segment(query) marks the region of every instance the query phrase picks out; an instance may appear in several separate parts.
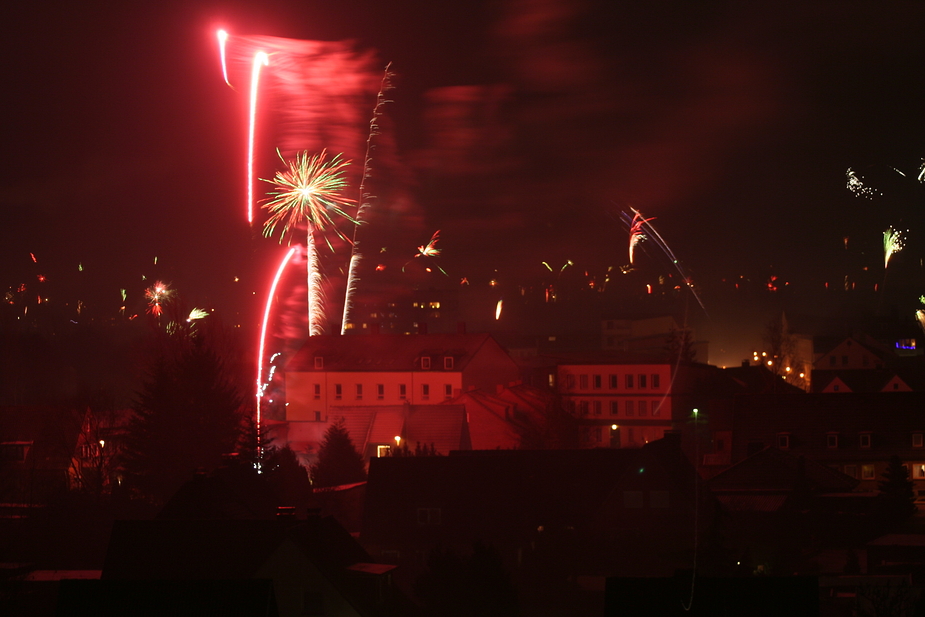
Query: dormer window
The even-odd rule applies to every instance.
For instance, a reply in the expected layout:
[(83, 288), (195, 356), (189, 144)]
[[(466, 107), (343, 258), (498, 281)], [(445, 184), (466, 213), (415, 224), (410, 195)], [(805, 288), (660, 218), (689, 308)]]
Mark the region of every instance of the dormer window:
[(827, 449), (838, 449), (838, 433), (828, 433), (826, 437)]
[(425, 357), (421, 357), (421, 369), (424, 370), (429, 370), (431, 367), (431, 358), (429, 357), (423, 356)]
[(444, 356), (443, 360), (444, 370), (452, 370), (454, 367), (454, 358), (451, 356)]
[(871, 448), (871, 434), (868, 432), (859, 434), (859, 444), (860, 448), (867, 449)]
[(790, 445), (790, 433), (779, 433), (777, 436), (777, 447), (780, 449), (785, 450), (789, 449)]
[(314, 357), (314, 367), (316, 370), (324, 368), (324, 364), (323, 357), (319, 356), (315, 356), (317, 357)]

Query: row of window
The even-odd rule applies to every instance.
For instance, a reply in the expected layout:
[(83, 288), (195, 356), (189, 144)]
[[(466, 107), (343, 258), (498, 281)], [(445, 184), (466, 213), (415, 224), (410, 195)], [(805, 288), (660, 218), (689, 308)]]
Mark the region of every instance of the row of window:
[[(841, 471), (852, 478), (864, 480), (872, 480), (876, 479), (876, 465), (872, 464), (847, 464), (842, 466)], [(925, 480), (925, 464), (918, 462), (903, 465), (908, 470), (910, 478), (914, 480)], [(839, 469), (838, 465), (833, 468)]]
[[(836, 449), (843, 447), (847, 444), (846, 440), (841, 439), (842, 435), (838, 433), (833, 432), (826, 434), (826, 445), (828, 449)], [(857, 435), (857, 446), (862, 449), (867, 449), (871, 448), (872, 433), (868, 432), (862, 432)], [(791, 444), (791, 435), (788, 433), (779, 433), (777, 436), (777, 447), (780, 449), (788, 449)], [(911, 444), (913, 448), (921, 448), (925, 447), (925, 433), (911, 433)]]
[[(434, 365), (433, 358), (429, 356), (421, 356), (419, 359), (419, 363), (421, 370), (430, 370)], [(442, 356), (443, 370), (452, 370), (455, 365), (455, 360), (453, 356)], [(314, 356), (314, 368), (317, 370), (324, 370), (324, 360), (323, 356)]]
[[(358, 383), (354, 385), (354, 400), (362, 400), (364, 397), (364, 384)], [(421, 384), (421, 400), (428, 400), (431, 395), (431, 384)], [(344, 397), (344, 389), (343, 384), (334, 384), (334, 398), (341, 401)], [(376, 384), (376, 399), (381, 400), (385, 398), (386, 392), (386, 388), (385, 384)], [(407, 399), (408, 392), (406, 384), (398, 384), (398, 399)], [(317, 400), (321, 398), (322, 392), (322, 387), (320, 383), (315, 383), (313, 386), (313, 397)], [(453, 388), (452, 384), (444, 384), (443, 389), (444, 398), (451, 398), (453, 395)]]
[[(623, 375), (623, 388), (628, 389), (660, 389), (660, 374), (628, 374)], [(579, 374), (578, 379), (578, 389), (583, 390), (593, 389), (598, 390), (603, 389), (604, 376), (599, 374)], [(620, 389), (620, 380), (618, 374), (609, 374), (607, 378), (608, 388), (612, 390)], [(576, 384), (575, 374), (569, 374), (565, 376), (568, 389), (574, 389)]]
[[(645, 417), (649, 415), (656, 417), (660, 416), (661, 410), (660, 401), (622, 399), (609, 401), (609, 416), (619, 416), (622, 406), (623, 417)], [(569, 403), (572, 413), (584, 416), (603, 416), (603, 404), (602, 400), (585, 400), (577, 401), (571, 399)]]

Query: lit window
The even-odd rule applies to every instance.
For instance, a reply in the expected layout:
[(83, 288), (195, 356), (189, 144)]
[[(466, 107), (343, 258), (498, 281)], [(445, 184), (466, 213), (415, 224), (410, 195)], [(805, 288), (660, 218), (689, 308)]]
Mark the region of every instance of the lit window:
[(875, 470), (875, 466), (872, 464), (866, 464), (861, 466), (861, 480), (872, 480), (876, 478)]
[(384, 457), (390, 456), (390, 452), (391, 446), (389, 445), (377, 445), (377, 457), (381, 458)]
[(866, 449), (871, 447), (871, 435), (868, 433), (861, 433), (859, 436), (859, 446)]
[(925, 464), (916, 463), (913, 467), (913, 475), (914, 479), (925, 479)]
[(428, 306), (432, 309), (439, 309), (440, 307), (440, 302), (429, 302)]

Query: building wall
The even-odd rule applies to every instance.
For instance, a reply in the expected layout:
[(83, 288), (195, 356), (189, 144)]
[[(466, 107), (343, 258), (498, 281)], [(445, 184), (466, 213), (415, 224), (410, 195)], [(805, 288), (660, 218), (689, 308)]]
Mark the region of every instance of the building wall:
[(287, 409), (286, 420), (291, 421), (316, 421), (327, 422), (330, 408), (347, 405), (379, 406), (409, 404), (433, 404), (442, 402), (460, 393), (463, 385), (462, 373), (440, 369), (431, 371), (397, 372), (291, 372), (286, 374)]

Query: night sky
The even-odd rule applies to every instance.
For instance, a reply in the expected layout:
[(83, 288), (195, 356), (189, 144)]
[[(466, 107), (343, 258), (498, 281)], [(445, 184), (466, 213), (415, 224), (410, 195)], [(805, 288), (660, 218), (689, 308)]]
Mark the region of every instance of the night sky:
[[(267, 107), (258, 124), (257, 175), (271, 177), (279, 163), (274, 150), (339, 146), (360, 162), (381, 74), (389, 61), (395, 74), (381, 120), (368, 191), (378, 197), (367, 233), (368, 262), (389, 259), (393, 274), (437, 229), (441, 230), (441, 266), (451, 275), (433, 284), (486, 284), (491, 277), (524, 280), (568, 259), (593, 274), (627, 263), (627, 231), (619, 216), (633, 206), (649, 217), (686, 268), (702, 286), (709, 310), (710, 287), (742, 275), (760, 284), (774, 273), (798, 289), (815, 290), (882, 263), (881, 234), (889, 224), (910, 231), (906, 274), (925, 290), (921, 269), (907, 267), (922, 255), (924, 187), (916, 181), (925, 152), (925, 2), (617, 3), (604, 0), (484, 0), (464, 2), (277, 2), (38, 3), (8, 8), (0, 25), (3, 125), (0, 177), (0, 253), (3, 290), (31, 284), (39, 272), (70, 297), (77, 292), (103, 313), (121, 305), (120, 288), (143, 310), (143, 289), (153, 278), (168, 281), (191, 303), (230, 311), (254, 308), (244, 300), (263, 290), (280, 246), (248, 227), (245, 216), (246, 66), (232, 65), (234, 91), (223, 82), (214, 30), (224, 26), (240, 54), (261, 37), (337, 42), (356, 53), (364, 95), (332, 105), (333, 119), (313, 106), (311, 113), (328, 132), (292, 125), (293, 96), (308, 108), (323, 97), (291, 90), (266, 68)], [(884, 193), (872, 200), (855, 196), (844, 187), (849, 166)], [(672, 273), (672, 267), (650, 242), (639, 268)]]

